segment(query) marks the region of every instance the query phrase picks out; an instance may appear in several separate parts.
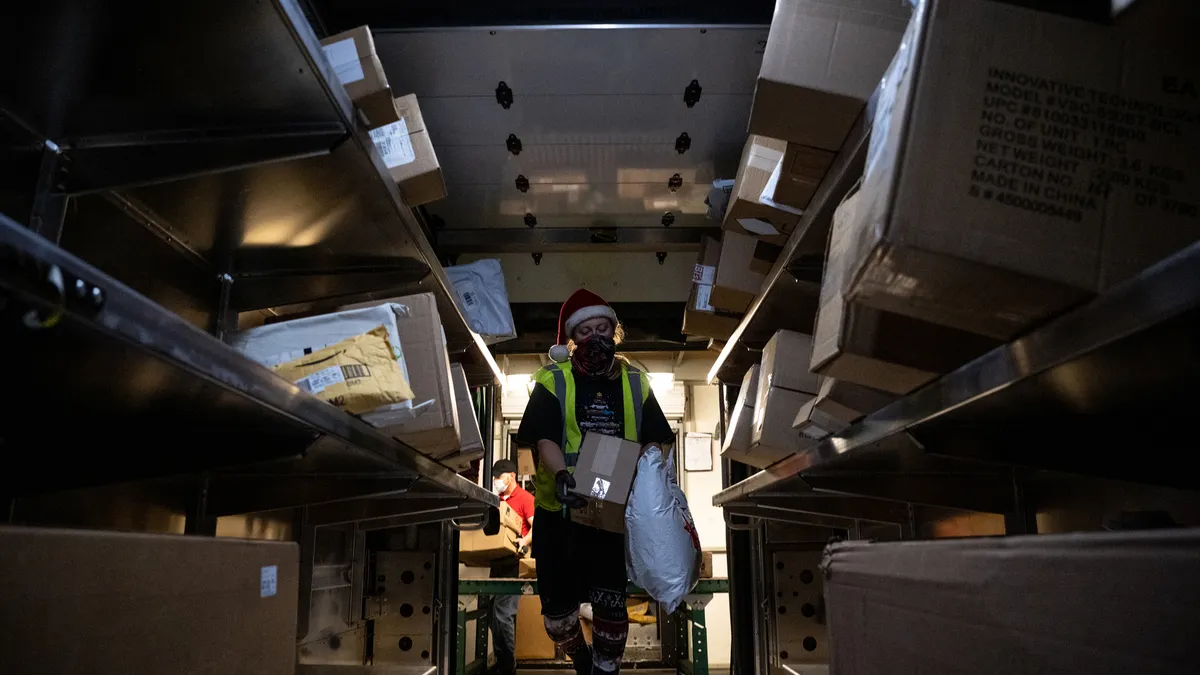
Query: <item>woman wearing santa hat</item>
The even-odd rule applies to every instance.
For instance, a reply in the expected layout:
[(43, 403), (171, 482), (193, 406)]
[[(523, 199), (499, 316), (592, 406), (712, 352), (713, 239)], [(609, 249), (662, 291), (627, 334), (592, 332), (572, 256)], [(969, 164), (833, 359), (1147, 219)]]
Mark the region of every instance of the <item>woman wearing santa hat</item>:
[[(596, 294), (580, 288), (560, 309), (557, 345), (550, 350), (551, 364), (534, 374), (535, 386), (521, 422), (517, 441), (535, 447), (537, 456), (535, 528), (532, 549), (538, 564), (538, 584), (547, 635), (571, 658), (578, 675), (618, 673), (628, 632), (624, 535), (596, 529), (571, 520), (569, 510), (586, 506), (586, 500), (570, 491), (576, 486), (572, 475), (584, 433), (597, 433), (637, 442), (645, 446), (672, 444), (675, 436), (652, 393), (647, 376), (615, 353), (623, 332), (612, 307)], [(579, 605), (590, 601), (593, 615), (593, 646), (586, 645), (579, 621)]]

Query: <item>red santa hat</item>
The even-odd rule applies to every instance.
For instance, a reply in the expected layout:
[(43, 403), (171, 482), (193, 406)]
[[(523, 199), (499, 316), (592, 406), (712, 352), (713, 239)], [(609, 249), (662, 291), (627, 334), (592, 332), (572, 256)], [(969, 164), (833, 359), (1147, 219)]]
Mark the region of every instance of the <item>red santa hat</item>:
[(575, 328), (584, 321), (600, 317), (609, 318), (616, 326), (617, 320), (616, 313), (608, 303), (598, 295), (585, 289), (578, 289), (563, 304), (560, 310), (558, 325), (557, 342), (549, 351), (550, 358), (556, 362), (564, 362), (570, 359), (566, 344)]

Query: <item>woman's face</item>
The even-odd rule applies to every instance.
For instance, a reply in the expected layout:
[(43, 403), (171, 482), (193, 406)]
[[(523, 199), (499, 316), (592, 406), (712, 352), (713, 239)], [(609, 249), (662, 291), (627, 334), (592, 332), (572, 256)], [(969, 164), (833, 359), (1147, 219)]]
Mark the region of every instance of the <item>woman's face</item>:
[(577, 342), (596, 335), (612, 337), (614, 332), (614, 326), (612, 321), (605, 317), (597, 317), (585, 321), (579, 324), (575, 329), (572, 337)]

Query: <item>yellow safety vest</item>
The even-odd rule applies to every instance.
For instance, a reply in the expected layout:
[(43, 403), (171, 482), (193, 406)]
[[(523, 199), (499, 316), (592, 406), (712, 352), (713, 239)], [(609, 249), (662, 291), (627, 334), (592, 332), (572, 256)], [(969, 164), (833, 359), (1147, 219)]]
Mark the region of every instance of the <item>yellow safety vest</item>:
[[(562, 438), (558, 439), (569, 472), (573, 473), (577, 462), (582, 435), (576, 419), (575, 384), (569, 363), (550, 365), (542, 368), (533, 375), (534, 381), (555, 396), (559, 403), (564, 423)], [(641, 370), (621, 363), (622, 377), (624, 428), (625, 439), (634, 442), (639, 442), (643, 406), (651, 391), (648, 377)], [(537, 506), (549, 510), (562, 509), (555, 495), (555, 476), (539, 462), (535, 478), (536, 494), (535, 501)]]

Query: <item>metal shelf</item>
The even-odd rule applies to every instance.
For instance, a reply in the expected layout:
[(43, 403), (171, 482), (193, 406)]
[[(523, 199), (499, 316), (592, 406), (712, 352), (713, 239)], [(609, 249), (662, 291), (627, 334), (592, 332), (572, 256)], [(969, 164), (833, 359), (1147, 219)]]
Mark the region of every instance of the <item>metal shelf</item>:
[(414, 494), (427, 491), (482, 505), (498, 505), (495, 496), (361, 421), (313, 397), (108, 276), (10, 220), (0, 217), (0, 330), (10, 357), (10, 382), (20, 382), (20, 391), (5, 404), (0, 446), (22, 461), (0, 479), (0, 493), (16, 497), (52, 491), (187, 474), (206, 476), (212, 515), (263, 510), (346, 499), (364, 494)]
[[(1190, 490), (1200, 489), (1200, 481), (1189, 467), (1196, 444), (1186, 425), (1195, 414), (1196, 388), (1200, 380), (1200, 243), (1196, 243), (1103, 295), (1011, 343), (998, 348), (870, 416), (846, 430), (728, 488), (714, 497), (716, 506), (753, 501), (765, 491), (828, 490), (880, 497), (891, 478), (929, 477), (931, 490), (986, 499), (989, 468), (1015, 467), (1131, 481)], [(956, 474), (938, 478), (937, 463), (956, 462), (984, 482), (973, 488)], [(1003, 512), (966, 503), (943, 505)], [(995, 496), (1002, 496), (1003, 482), (997, 482)]]
[(811, 334), (817, 313), (823, 261), (834, 211), (862, 173), (868, 146), (872, 105), (868, 104), (867, 111), (859, 118), (770, 272), (746, 314), (719, 354), (708, 374), (709, 382), (720, 381), (733, 384), (739, 383), (750, 366), (759, 361), (761, 349), (777, 330), (786, 329)]
[[(51, 0), (34, 8), (36, 19), (11, 23), (1, 33), (22, 57), (12, 87), (0, 93), (0, 118), (27, 135), (27, 142), (13, 143), (12, 154), (27, 164), (44, 155), (41, 184), (54, 196), (107, 200), (121, 207), (133, 223), (168, 243), (175, 264), (198, 267), (210, 280), (227, 273), (233, 279), (228, 292), (190, 300), (205, 305), (221, 302), (214, 314), (323, 302), (329, 305), (422, 292), (435, 293), (452, 358), (464, 361), (475, 383), (499, 382), (500, 372), (481, 338), (473, 333), (416, 215), (405, 204), (295, 0), (186, 2), (167, 11), (153, 2), (100, 3), (91, 15), (67, 0)], [(55, 240), (58, 233), (38, 228)], [(87, 227), (67, 220), (66, 227)]]

